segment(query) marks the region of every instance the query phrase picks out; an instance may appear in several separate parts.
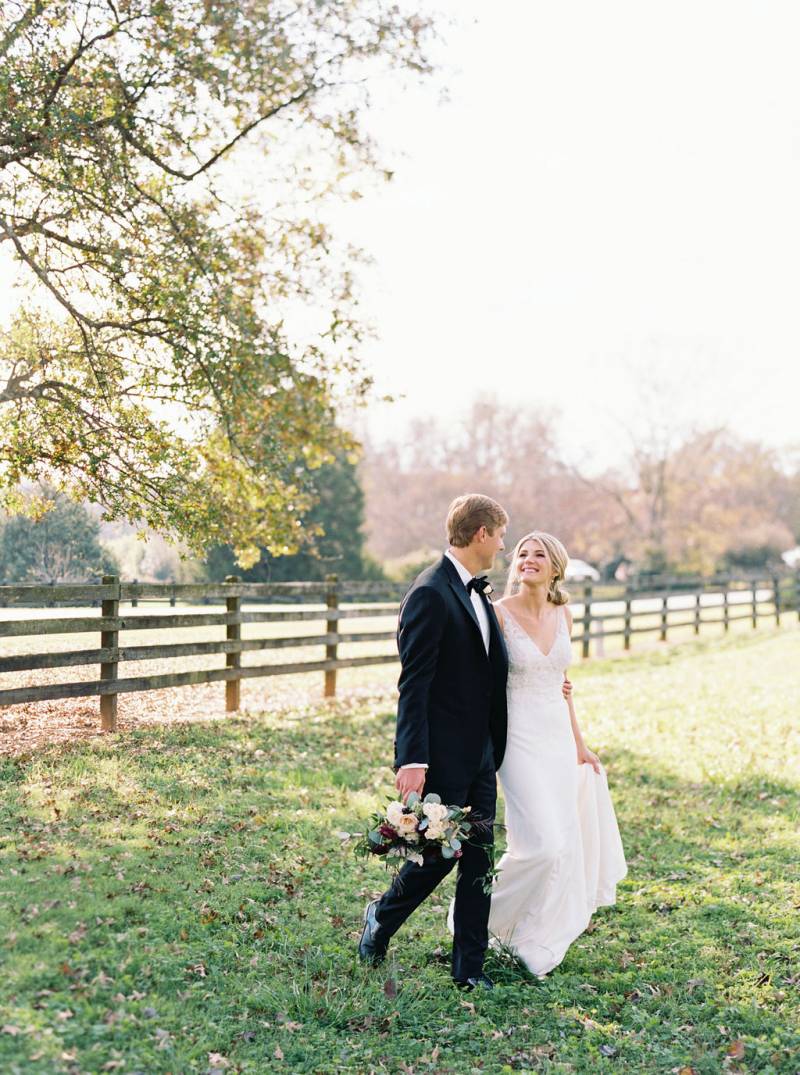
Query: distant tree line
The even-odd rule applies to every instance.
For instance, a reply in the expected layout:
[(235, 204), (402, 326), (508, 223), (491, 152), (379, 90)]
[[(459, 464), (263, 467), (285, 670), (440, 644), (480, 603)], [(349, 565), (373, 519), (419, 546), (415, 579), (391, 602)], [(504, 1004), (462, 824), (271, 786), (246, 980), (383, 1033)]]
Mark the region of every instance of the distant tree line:
[(26, 515), (8, 517), (0, 525), (0, 577), (6, 582), (84, 581), (115, 569), (129, 578), (157, 581), (220, 580), (233, 573), (248, 581), (320, 580), (332, 572), (345, 579), (410, 579), (444, 548), (443, 518), (450, 499), (465, 490), (488, 491), (504, 504), (512, 517), (508, 544), (526, 530), (539, 527), (562, 537), (572, 556), (590, 561), (610, 577), (622, 562), (636, 573), (704, 573), (763, 569), (779, 563), (781, 552), (796, 545), (800, 536), (800, 465), (757, 443), (747, 441), (724, 429), (701, 430), (670, 438), (652, 437), (633, 441), (627, 466), (590, 476), (561, 460), (553, 416), (482, 401), (462, 421), (445, 427), (431, 420), (414, 424), (405, 440), (378, 448), (367, 443), (360, 461), (342, 452), (331, 462), (309, 472), (313, 502), (301, 515), (302, 551), (260, 549), (258, 561), (246, 571), (237, 566), (233, 547), (217, 544), (201, 562), (156, 534), (141, 542), (133, 531), (102, 537), (97, 515), (47, 486), (29, 492)]
[(416, 422), (402, 441), (366, 446), (361, 472), (366, 494), (366, 526), (369, 551), (390, 568), (410, 572), (445, 544), (443, 517), (450, 498), (469, 489), (494, 495), (510, 512), (510, 539), (534, 527), (552, 532), (563, 539), (571, 555), (611, 570), (625, 559), (639, 572), (709, 573), (721, 569), (759, 568), (776, 561), (800, 539), (800, 458), (783, 458), (776, 452), (722, 428), (681, 430), (655, 422), (631, 439), (626, 465), (597, 474), (566, 463), (559, 449), (557, 417), (542, 411), (509, 407), (484, 399), (469, 410), (462, 421), (445, 426), (433, 419)]
[(80, 504), (46, 486), (30, 497), (36, 503), (31, 506), (31, 513), (6, 518), (0, 529), (0, 582), (11, 584), (46, 584), (68, 582), (83, 582), (115, 571), (118, 565), (112, 554), (100, 544), (100, 523)]

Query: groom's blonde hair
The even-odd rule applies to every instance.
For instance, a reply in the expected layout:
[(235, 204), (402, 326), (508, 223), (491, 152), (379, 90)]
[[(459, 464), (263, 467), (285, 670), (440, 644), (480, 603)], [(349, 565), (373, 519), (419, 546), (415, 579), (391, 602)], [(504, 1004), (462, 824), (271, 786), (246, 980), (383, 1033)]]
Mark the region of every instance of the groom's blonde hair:
[(466, 494), (455, 498), (449, 506), (446, 524), (447, 536), (450, 545), (457, 548), (467, 547), (471, 542), (476, 532), (483, 526), (492, 534), (499, 527), (507, 525), (509, 517), (501, 505), (491, 498), (480, 494)]

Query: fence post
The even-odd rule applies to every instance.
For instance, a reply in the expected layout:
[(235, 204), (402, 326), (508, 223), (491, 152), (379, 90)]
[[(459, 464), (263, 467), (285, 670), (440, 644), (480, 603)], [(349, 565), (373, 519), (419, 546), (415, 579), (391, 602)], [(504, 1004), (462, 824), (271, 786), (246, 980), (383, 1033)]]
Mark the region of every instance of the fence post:
[(778, 576), (773, 576), (773, 587), (775, 611), (775, 616), (776, 626), (780, 626), (781, 618), (781, 606), (780, 583)]
[(701, 623), (701, 598), (702, 594), (699, 590), (695, 595), (694, 624), (694, 634), (699, 636)]
[(592, 584), (589, 582), (584, 585), (584, 604), (583, 627), (582, 650), (582, 658), (588, 658), (590, 654), (591, 620)]
[[(328, 610), (338, 610), (338, 578), (336, 574), (326, 575), (326, 604)], [(326, 660), (338, 660), (338, 619), (329, 619), (326, 623), (326, 633), (335, 634), (337, 640), (331, 644), (327, 644), (325, 654)], [(325, 670), (324, 698), (336, 697), (337, 669)]]
[(757, 606), (757, 598), (758, 580), (753, 578), (752, 585), (752, 628), (757, 628), (758, 611)]
[(628, 585), (625, 590), (625, 603), (624, 626), (624, 650), (628, 651), (631, 647), (631, 607), (632, 603), (631, 598), (630, 586)]
[(662, 597), (661, 618), (660, 641), (667, 641), (668, 615), (668, 593)]
[(795, 608), (798, 615), (798, 621), (800, 621), (800, 568), (798, 568), (795, 574), (794, 585)]
[[(240, 706), (240, 677), (236, 677), (226, 681), (226, 712), (232, 712), (238, 711)], [(241, 596), (226, 596), (226, 613), (238, 616), (241, 610)], [(226, 641), (241, 641), (241, 626), (239, 622), (226, 624)], [(226, 653), (226, 667), (230, 669), (241, 669), (241, 652)], [(241, 582), (240, 576), (232, 575), (225, 578), (225, 584), (233, 584)]]
[[(117, 717), (117, 694), (101, 694), (100, 700), (101, 730), (106, 731), (116, 731)], [(108, 600), (104, 599), (101, 604), (101, 617), (117, 619), (119, 614), (120, 578), (116, 575), (104, 575), (101, 584), (116, 587), (116, 596)], [(118, 660), (107, 661), (100, 664), (100, 680), (105, 681), (116, 680), (118, 676)], [(117, 626), (111, 630), (101, 630), (101, 648), (117, 650), (119, 634)]]
[(729, 632), (729, 603), (728, 584), (723, 582), (724, 589), (723, 594), (723, 623), (725, 632)]
[[(133, 608), (138, 607), (138, 598), (134, 595), (131, 600), (131, 607)], [(132, 579), (133, 585), (138, 585), (138, 578)]]
[(174, 608), (176, 605), (176, 597), (175, 593), (174, 584), (170, 595), (169, 602), (170, 607)]

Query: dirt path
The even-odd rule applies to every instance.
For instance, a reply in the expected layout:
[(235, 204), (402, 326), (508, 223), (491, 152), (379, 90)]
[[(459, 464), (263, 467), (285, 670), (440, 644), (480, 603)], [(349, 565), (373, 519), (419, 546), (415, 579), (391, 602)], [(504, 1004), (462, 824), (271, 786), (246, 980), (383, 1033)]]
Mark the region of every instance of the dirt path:
[[(99, 701), (96, 697), (39, 702), (0, 709), (0, 755), (16, 757), (28, 755), (47, 746), (86, 739), (105, 734), (100, 730)], [(118, 701), (118, 735), (141, 725), (225, 719), (224, 683), (213, 683), (194, 686), (120, 695)], [(241, 712), (285, 711), (296, 707), (300, 712), (310, 704), (319, 704), (321, 697), (320, 673), (242, 682)], [(364, 696), (393, 705), (395, 669), (377, 667), (370, 676), (342, 677), (338, 698)]]

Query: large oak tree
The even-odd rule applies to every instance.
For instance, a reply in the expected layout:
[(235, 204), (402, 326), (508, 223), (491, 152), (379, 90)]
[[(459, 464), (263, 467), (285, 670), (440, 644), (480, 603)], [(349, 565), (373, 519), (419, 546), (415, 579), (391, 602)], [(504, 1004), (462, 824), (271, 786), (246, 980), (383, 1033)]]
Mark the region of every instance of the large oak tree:
[[(356, 316), (349, 258), (328, 234), (316, 204), (331, 193), (357, 194), (356, 177), (378, 167), (372, 145), (359, 120), (364, 81), (374, 72), (427, 70), (424, 47), (430, 23), (400, 2), (369, 0), (40, 0), (2, 4), (0, 21), (0, 242), (16, 256), (34, 286), (0, 345), (0, 483), (7, 494), (25, 481), (48, 480), (102, 506), (107, 518), (129, 518), (181, 539), (197, 550), (224, 542), (235, 547), (243, 564), (253, 560), (260, 545), (278, 553), (295, 547), (306, 498), (302, 475), (344, 447), (335, 423), (337, 392), (357, 397), (368, 385), (354, 353), (362, 330)], [(314, 303), (318, 332), (299, 344), (284, 327), (286, 311), (302, 299)], [(236, 174), (257, 160), (262, 186), (257, 197), (246, 196)]]

